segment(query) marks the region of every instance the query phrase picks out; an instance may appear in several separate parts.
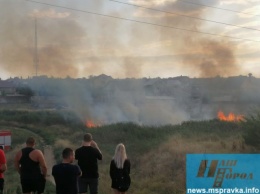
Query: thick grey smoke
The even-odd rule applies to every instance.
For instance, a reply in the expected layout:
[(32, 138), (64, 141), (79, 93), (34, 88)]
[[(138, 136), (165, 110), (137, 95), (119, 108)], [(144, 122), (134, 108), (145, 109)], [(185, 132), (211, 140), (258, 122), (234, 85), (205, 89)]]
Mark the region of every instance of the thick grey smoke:
[(0, 38), (1, 45), (0, 46), (1, 59), (0, 63), (2, 68), (16, 76), (30, 76), (35, 75), (35, 69), (33, 61), (34, 55), (35, 31), (35, 18), (37, 18), (38, 50), (38, 54), (39, 66), (38, 73), (42, 75), (49, 75), (59, 77), (64, 77), (69, 76), (74, 77), (78, 76), (79, 69), (77, 68), (76, 63), (78, 54), (77, 50), (81, 44), (81, 39), (85, 37), (85, 33), (68, 11), (56, 11), (52, 8), (46, 7), (39, 9), (34, 8), (29, 2), (19, 1), (1, 1), (0, 4), (1, 25)]
[[(160, 92), (158, 90), (162, 90), (162, 86), (165, 86), (165, 81), (160, 82), (160, 79), (143, 80), (141, 79), (124, 79), (116, 80), (104, 75), (96, 77), (80, 81), (74, 80), (64, 81), (63, 87), (69, 91), (69, 95), (65, 95), (65, 100), (69, 108), (75, 111), (82, 120), (84, 122), (90, 121), (97, 125), (101, 125), (110, 123), (125, 122), (134, 122), (140, 124), (151, 125), (174, 124), (190, 119), (190, 115), (186, 111), (183, 105), (178, 102), (181, 99), (175, 99), (174, 97), (160, 96)], [(154, 91), (148, 87), (154, 88), (157, 83), (158, 89)], [(166, 91), (162, 91), (163, 95), (167, 93)], [(186, 96), (182, 99), (185, 99), (189, 96)]]
[[(152, 74), (159, 68), (163, 71), (169, 67), (173, 71), (177, 69), (185, 74), (187, 68), (197, 76), (212, 76), (221, 75), (228, 76), (240, 71), (234, 56), (236, 49), (235, 44), (227, 40), (190, 32), (147, 25), (100, 16), (80, 13), (70, 10), (22, 1), (14, 1), (2, 0), (0, 4), (1, 27), (0, 34), (0, 53), (1, 57), (0, 64), (4, 70), (15, 76), (30, 76), (35, 74), (35, 69), (33, 65), (34, 47), (34, 17), (37, 17), (38, 31), (39, 74), (57, 77), (74, 77), (105, 74), (115, 77), (143, 77)], [(172, 26), (178, 28), (200, 31), (206, 22), (172, 14), (163, 13), (139, 8), (132, 8), (124, 5), (120, 10), (107, 11), (103, 1), (89, 1), (86, 7), (67, 2), (59, 2), (59, 5), (82, 10), (88, 10), (130, 19), (133, 14), (133, 19), (158, 24)], [(203, 17), (206, 9), (200, 6), (183, 3), (179, 1), (148, 1), (132, 0), (131, 3), (194, 17)], [(144, 45), (150, 45), (157, 42), (159, 46), (153, 53), (145, 53)], [(214, 5), (219, 1), (201, 1), (196, 3)], [(164, 62), (160, 60), (172, 56), (174, 60)], [(120, 4), (109, 2), (110, 6), (120, 6)], [(50, 3), (56, 4), (52, 0)], [(166, 41), (170, 44), (165, 45)]]
[[(0, 20), (0, 53), (1, 57), (0, 62), (1, 68), (18, 76), (34, 75), (35, 71), (33, 64), (34, 46), (34, 17), (37, 17), (38, 35), (39, 74), (57, 77), (76, 77), (80, 75), (105, 74), (129, 78), (146, 76), (145, 71), (154, 69), (169, 71), (175, 68), (181, 69), (189, 69), (195, 76), (208, 77), (219, 75), (226, 76), (237, 74), (240, 70), (235, 57), (236, 45), (228, 40), (219, 38), (214, 39), (210, 36), (178, 30), (146, 25), (92, 15), (81, 15), (72, 11), (48, 7), (24, 2), (4, 0), (0, 2), (0, 17), (5, 19)], [(85, 120), (90, 119), (97, 123), (125, 122), (130, 121), (147, 124), (162, 124), (169, 123), (174, 124), (189, 119), (188, 107), (183, 106), (187, 104), (185, 100), (189, 100), (188, 95), (185, 91), (190, 91), (190, 85), (179, 81), (165, 82), (158, 80), (127, 82), (127, 79), (116, 82), (102, 76), (98, 79), (90, 79), (91, 85), (73, 84), (69, 81), (64, 85), (70, 93), (66, 98), (67, 105)], [(183, 29), (198, 30), (203, 26), (204, 22), (170, 14), (154, 12), (142, 9), (134, 10), (135, 19)], [(176, 12), (200, 18), (204, 13), (204, 8), (196, 6), (184, 5), (177, 1), (143, 1), (134, 1), (132, 2), (158, 9)], [(92, 1), (87, 8), (75, 7), (84, 10), (98, 10), (105, 13), (103, 1)], [(108, 14), (127, 18), (134, 12), (119, 10)], [(142, 45), (151, 45), (155, 47), (154, 53), (142, 53)], [(170, 86), (180, 89), (178, 94), (172, 94)], [(147, 95), (145, 88), (149, 90), (150, 85), (155, 90)], [(165, 91), (161, 91), (159, 83), (165, 85)], [(173, 56), (179, 59), (175, 61), (168, 60)], [(78, 23), (84, 19), (84, 27)], [(218, 1), (214, 0), (210, 2), (214, 5)], [(156, 49), (156, 45), (162, 50)], [(206, 0), (201, 2), (206, 4)], [(164, 2), (159, 4), (155, 2)]]
[[(176, 53), (182, 53), (182, 58), (178, 65), (184, 67), (182, 68), (188, 67), (194, 71), (194, 73), (202, 77), (210, 77), (219, 75), (222, 76), (227, 76), (239, 74), (241, 70), (234, 55), (236, 51), (236, 47), (235, 43), (225, 38), (210, 36), (194, 32), (178, 30), (173, 31), (169, 30), (161, 30), (160, 38), (163, 43), (168, 40), (172, 40), (172, 45), (165, 48), (171, 51), (173, 55)], [(190, 4), (186, 4), (181, 1), (165, 1), (161, 4), (151, 3), (157, 1), (151, 1), (149, 7), (160, 10), (165, 10), (178, 14), (164, 14), (160, 23), (164, 22), (168, 26), (172, 26), (176, 28), (198, 31), (204, 31), (200, 29), (206, 22), (206, 21), (180, 16), (181, 15), (186, 15), (195, 18), (203, 18), (205, 9), (205, 7)], [(205, 4), (213, 7), (218, 1), (195, 1), (199, 4)], [(146, 9), (140, 15), (140, 17), (148, 14)], [(150, 17), (156, 19), (152, 15), (151, 11), (149, 11)], [(137, 0), (135, 3), (142, 2)], [(208, 32), (213, 34), (215, 33), (210, 31)]]

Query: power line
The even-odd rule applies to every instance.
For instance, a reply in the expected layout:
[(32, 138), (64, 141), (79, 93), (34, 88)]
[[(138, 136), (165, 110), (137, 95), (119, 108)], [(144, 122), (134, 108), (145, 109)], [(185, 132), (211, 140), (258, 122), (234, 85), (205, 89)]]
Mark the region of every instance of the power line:
[(178, 2), (189, 4), (191, 4), (199, 6), (207, 7), (211, 8), (216, 9), (227, 11), (235, 13), (238, 13), (248, 15), (259, 17), (260, 15), (252, 14), (244, 12), (242, 12), (234, 10), (223, 8), (212, 6), (199, 3), (192, 2), (184, 0), (179, 0)]
[(26, 1), (39, 4), (45, 5), (53, 7), (61, 8), (75, 11), (80, 12), (96, 15), (117, 19), (133, 22), (155, 26), (160, 27), (168, 28), (173, 29), (190, 32), (197, 33), (199, 33), (212, 36), (216, 36), (226, 38), (234, 39), (242, 41), (260, 42), (260, 40), (245, 39), (237, 37), (230, 36), (217, 34), (205, 32), (194, 30), (180, 28), (166, 25), (164, 25), (153, 23), (142, 21), (125, 18), (116, 16), (108, 15), (94, 12), (72, 8), (62, 6), (39, 2), (32, 0), (24, 0)]
[(236, 25), (222, 22), (214, 21), (215, 20), (210, 20), (202, 18), (199, 18), (195, 17), (182, 14), (172, 12), (161, 10), (156, 9), (148, 7), (142, 6), (135, 4), (128, 3), (115, 0), (110, 0), (108, 1), (112, 1), (114, 2), (123, 4), (132, 6), (139, 7), (141, 8), (150, 10), (160, 12), (169, 14), (176, 15), (180, 16), (194, 19), (201, 20), (209, 22), (217, 23), (219, 24), (231, 26), (239, 28), (242, 28), (250, 30), (260, 31), (259, 29), (251, 28), (243, 26)]

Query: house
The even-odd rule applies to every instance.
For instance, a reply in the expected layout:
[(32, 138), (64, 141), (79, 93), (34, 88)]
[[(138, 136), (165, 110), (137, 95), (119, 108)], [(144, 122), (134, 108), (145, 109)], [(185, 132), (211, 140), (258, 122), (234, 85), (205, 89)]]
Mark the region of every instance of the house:
[(11, 95), (15, 94), (16, 93), (16, 89), (13, 83), (9, 81), (6, 81), (0, 80), (0, 96)]
[(20, 103), (30, 103), (30, 99), (31, 97), (27, 95), (19, 94), (19, 92), (17, 92), (15, 84), (11, 81), (4, 81), (0, 80), (0, 104)]

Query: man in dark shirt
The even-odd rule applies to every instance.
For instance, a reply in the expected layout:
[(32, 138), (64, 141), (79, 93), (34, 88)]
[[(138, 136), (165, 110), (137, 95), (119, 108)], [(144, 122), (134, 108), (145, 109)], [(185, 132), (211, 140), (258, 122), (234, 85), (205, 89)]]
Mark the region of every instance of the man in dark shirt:
[(52, 170), (52, 174), (55, 180), (56, 186), (56, 194), (76, 194), (78, 193), (78, 189), (77, 185), (78, 177), (81, 176), (81, 171), (79, 167), (80, 166), (74, 165), (72, 164), (74, 160), (74, 155), (75, 157), (74, 151), (70, 148), (65, 148), (62, 153), (63, 160), (62, 163), (53, 166)]
[(78, 148), (75, 152), (75, 159), (78, 160), (78, 164), (80, 167), (82, 171), (82, 175), (79, 179), (79, 193), (84, 194), (82, 193), (87, 193), (89, 186), (90, 194), (97, 194), (98, 192), (98, 180), (99, 176), (98, 171), (98, 160), (102, 160), (102, 155), (100, 150), (96, 142), (92, 140), (92, 134), (88, 133), (84, 135), (83, 143), (82, 147)]
[(44, 191), (46, 179), (47, 169), (44, 156), (42, 152), (38, 149), (34, 149), (35, 143), (36, 142), (34, 138), (33, 137), (29, 137), (26, 141), (26, 147), (21, 150), (16, 154), (15, 159), (15, 167), (18, 172), (20, 175), (20, 179), (22, 187), (23, 193), (27, 193), (36, 192), (39, 194), (43, 193)]

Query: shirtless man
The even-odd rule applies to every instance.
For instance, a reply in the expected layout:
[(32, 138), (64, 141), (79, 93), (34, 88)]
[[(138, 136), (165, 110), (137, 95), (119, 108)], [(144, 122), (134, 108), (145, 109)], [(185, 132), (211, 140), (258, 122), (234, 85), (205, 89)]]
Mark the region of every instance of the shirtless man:
[(38, 150), (39, 149), (34, 149), (35, 144), (35, 140), (33, 137), (29, 137), (26, 141), (26, 147), (22, 149), (16, 154), (15, 159), (15, 167), (18, 172), (20, 175), (20, 179), (23, 193), (26, 194), (30, 194), (34, 192), (37, 192), (37, 194), (41, 194), (44, 192), (46, 179), (47, 169), (44, 157), (42, 151)]

